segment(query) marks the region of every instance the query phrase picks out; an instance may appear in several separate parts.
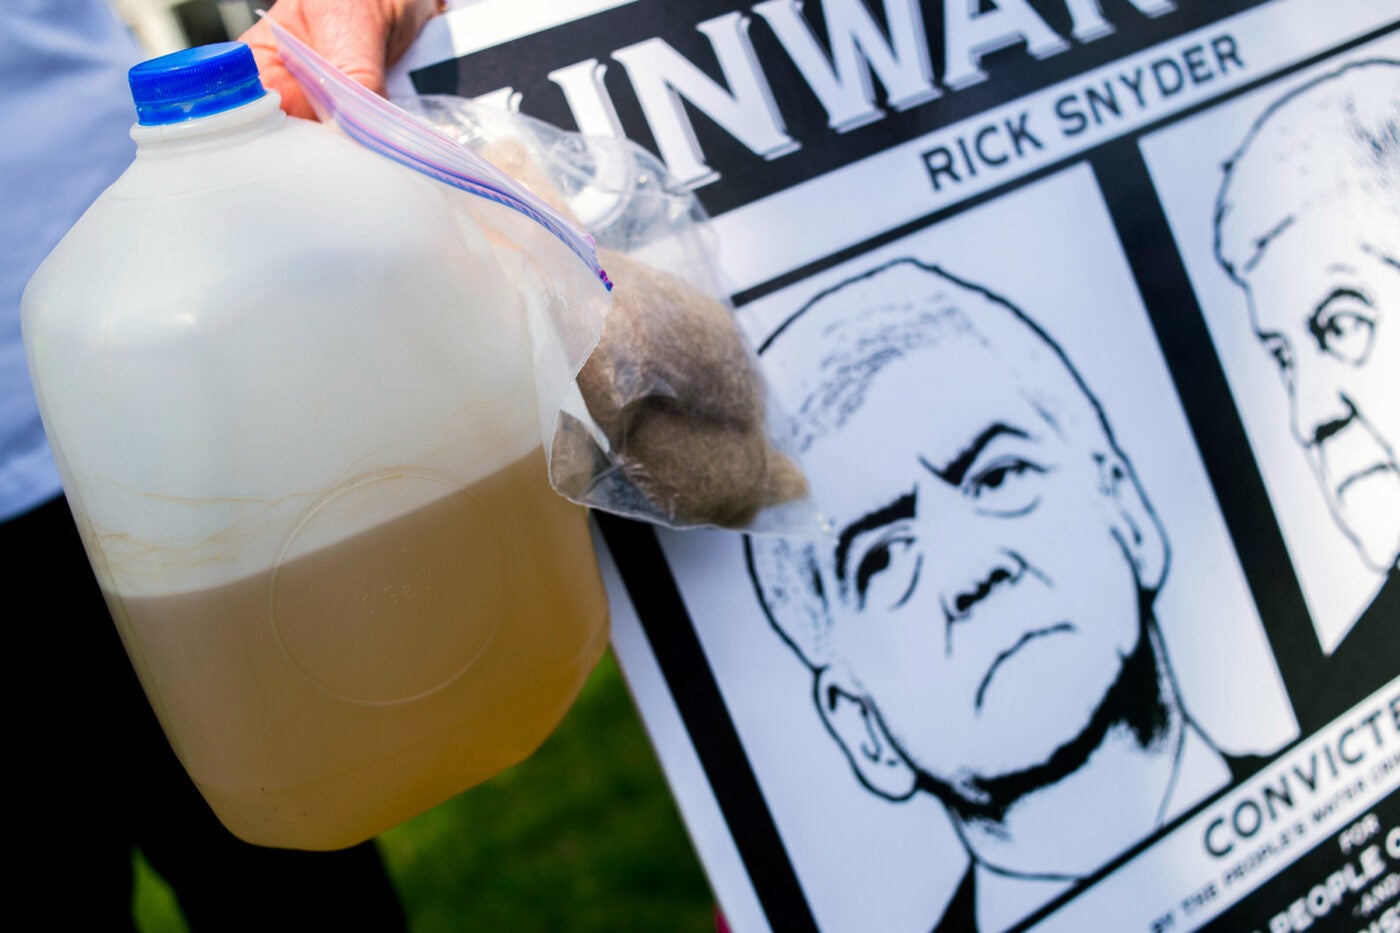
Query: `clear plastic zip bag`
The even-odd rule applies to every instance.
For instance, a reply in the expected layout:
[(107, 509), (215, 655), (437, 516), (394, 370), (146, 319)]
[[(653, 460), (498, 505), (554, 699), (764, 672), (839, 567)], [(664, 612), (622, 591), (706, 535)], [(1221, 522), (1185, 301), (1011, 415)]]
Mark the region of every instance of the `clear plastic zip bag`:
[(274, 23), (282, 57), (323, 118), (369, 148), (472, 196), (460, 198), (460, 209), (489, 234), (502, 259), (503, 273), (518, 277), (535, 347), (537, 395), (551, 484), (561, 495), (588, 507), (674, 528), (709, 526), (786, 534), (820, 534), (823, 526), (786, 431), (789, 420), (776, 408), (753, 349), (738, 327), (706, 235), (705, 216), (695, 196), (674, 184), (659, 161), (627, 140), (581, 136), (522, 115), (457, 97), (423, 96), (388, 102), (358, 85)]

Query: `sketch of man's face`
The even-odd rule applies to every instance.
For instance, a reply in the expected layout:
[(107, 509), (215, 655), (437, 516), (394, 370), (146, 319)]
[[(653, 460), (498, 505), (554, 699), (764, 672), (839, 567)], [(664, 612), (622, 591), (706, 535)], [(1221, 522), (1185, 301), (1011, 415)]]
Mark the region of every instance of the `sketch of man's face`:
[(840, 587), (831, 647), (851, 676), (869, 694), (894, 743), (914, 766), (953, 785), (967, 777), (1003, 775), (1038, 764), (1084, 729), (1142, 634), (1138, 585), (1112, 495), (1114, 465), (1097, 461), (1082, 439), (1066, 435), (1033, 409), (989, 351), (973, 338), (959, 338), (923, 355), (893, 365), (876, 380), (862, 408), (840, 433), (820, 440), (807, 454), (806, 467), (817, 479), (850, 476), (853, 455), (861, 459), (859, 485), (817, 482), (817, 499), (830, 509), (839, 532), (832, 559)]
[(1277, 365), (1288, 397), (1293, 437), (1302, 447), (1336, 520), (1370, 567), (1383, 572), (1393, 567), (1400, 549), (1400, 466), (1396, 459), (1400, 438), (1400, 328), (1394, 318), (1400, 314), (1400, 216), (1367, 231), (1343, 210), (1316, 208), (1274, 235), (1244, 278), (1255, 334)]
[(1253, 331), (1278, 368), (1288, 400), (1291, 434), (1301, 447), (1337, 525), (1354, 544), (1363, 562), (1379, 574), (1394, 568), (1400, 549), (1400, 368), (1400, 333), (1393, 318), (1400, 313), (1400, 61), (1366, 60), (1348, 64), (1294, 90), (1263, 111), (1227, 164), (1215, 214), (1216, 256), (1225, 270), (1246, 292)]
[[(1097, 411), (1056, 351), (1009, 309), (968, 288), (962, 297), (983, 311), (990, 330), (958, 312), (944, 312), (935, 338), (899, 350), (891, 363), (881, 349), (836, 368), (879, 367), (857, 390), (831, 396), (826, 404), (841, 412), (836, 427), (815, 432), (802, 458), (815, 498), (834, 521), (834, 539), (805, 547), (809, 567), (781, 544), (753, 542), (755, 577), (773, 619), (817, 671), (816, 696), (823, 718), (868, 787), (894, 799), (910, 795), (922, 776), (976, 803), (986, 782), (1043, 766), (1084, 734), (1146, 635), (1145, 612), (1165, 570), (1165, 542), (1130, 467), (1108, 438)], [(917, 302), (935, 274), (911, 265), (884, 271), (893, 294)], [(819, 602), (822, 621), (815, 636), (796, 635), (794, 619)], [(840, 347), (858, 347), (869, 339), (857, 334), (831, 338)], [(797, 590), (807, 593), (808, 607), (792, 605)]]

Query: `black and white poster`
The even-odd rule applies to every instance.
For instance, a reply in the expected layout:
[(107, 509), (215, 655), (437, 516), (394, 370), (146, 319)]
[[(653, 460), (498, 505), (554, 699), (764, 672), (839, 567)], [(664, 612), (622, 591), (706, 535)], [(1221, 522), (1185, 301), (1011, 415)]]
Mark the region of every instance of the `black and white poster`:
[(586, 133), (624, 135), (653, 151), (703, 202), (736, 306), (833, 533), (827, 539), (668, 531), (599, 516), (597, 538), (614, 608), (614, 644), (724, 913), (736, 930), (1400, 931), (1400, 318), (1400, 13), (1393, 0), (921, 0), (766, 0), (756, 3), (478, 0), (436, 19), (399, 69), (397, 90), (481, 97)]

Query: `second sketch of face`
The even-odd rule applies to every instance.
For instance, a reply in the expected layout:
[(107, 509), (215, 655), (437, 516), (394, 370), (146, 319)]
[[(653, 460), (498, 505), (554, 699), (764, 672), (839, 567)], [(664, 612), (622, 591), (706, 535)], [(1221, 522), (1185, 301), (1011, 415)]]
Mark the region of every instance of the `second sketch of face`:
[(1352, 64), (1303, 86), (1266, 109), (1229, 163), (1216, 211), (1216, 256), (1247, 296), (1251, 323), (1261, 347), (1274, 359), (1287, 397), (1292, 433), (1309, 464), (1336, 523), (1370, 569), (1382, 574), (1392, 571), (1400, 554), (1400, 328), (1393, 318), (1400, 313), (1400, 62), (1369, 61)]

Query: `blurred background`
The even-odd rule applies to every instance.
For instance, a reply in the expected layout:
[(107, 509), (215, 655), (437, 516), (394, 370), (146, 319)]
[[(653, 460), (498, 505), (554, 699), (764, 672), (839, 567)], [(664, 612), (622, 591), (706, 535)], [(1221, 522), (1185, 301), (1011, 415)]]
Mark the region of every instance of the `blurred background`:
[[(451, 933), (476, 930), (540, 931), (715, 931), (713, 900), (615, 660), (609, 652), (600, 663), (559, 730), (528, 760), (380, 837), (378, 843), (405, 908), (412, 933)], [(272, 0), (110, 0), (151, 57), (191, 46), (237, 38)], [(179, 933), (188, 929), (169, 887), (138, 854), (135, 913), (142, 933)]]
[(141, 0), (110, 0), (113, 7), (131, 28), (142, 45), (153, 57), (193, 46), (234, 39), (254, 23), (257, 11), (271, 7), (271, 0)]

